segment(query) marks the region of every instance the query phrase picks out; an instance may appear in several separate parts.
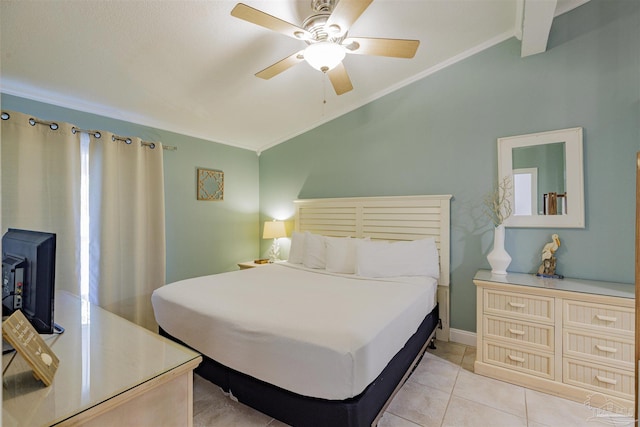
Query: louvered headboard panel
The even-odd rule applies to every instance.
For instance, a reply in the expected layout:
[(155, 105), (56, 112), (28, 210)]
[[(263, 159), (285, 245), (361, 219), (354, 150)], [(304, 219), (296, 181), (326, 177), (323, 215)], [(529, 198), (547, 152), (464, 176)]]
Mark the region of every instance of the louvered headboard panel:
[(440, 255), (440, 275), (438, 297), (443, 325), (443, 333), (438, 335), (439, 339), (448, 340), (449, 310), (450, 250), (450, 203), (451, 195), (422, 195), (415, 196), (364, 197), (346, 198), (310, 199), (295, 200), (295, 231), (306, 231), (327, 236), (344, 237), (348, 236), (360, 238), (365, 237), (384, 240), (415, 240), (434, 236)]

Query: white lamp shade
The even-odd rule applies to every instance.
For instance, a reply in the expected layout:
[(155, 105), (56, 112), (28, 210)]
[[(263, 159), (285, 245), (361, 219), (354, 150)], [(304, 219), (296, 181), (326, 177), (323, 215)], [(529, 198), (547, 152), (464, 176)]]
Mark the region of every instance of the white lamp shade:
[(266, 221), (264, 224), (263, 235), (263, 239), (268, 239), (286, 237), (285, 225), (283, 221)]
[(325, 72), (331, 70), (343, 60), (345, 56), (345, 50), (340, 44), (324, 41), (326, 42), (319, 42), (309, 45), (304, 52), (304, 59), (315, 69)]

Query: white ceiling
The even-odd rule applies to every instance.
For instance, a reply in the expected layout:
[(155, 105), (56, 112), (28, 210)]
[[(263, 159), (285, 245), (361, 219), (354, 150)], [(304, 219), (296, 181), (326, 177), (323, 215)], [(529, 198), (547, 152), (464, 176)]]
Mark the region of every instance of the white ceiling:
[[(323, 74), (302, 63), (269, 80), (256, 78), (255, 73), (305, 47), (304, 43), (229, 16), (236, 1), (207, 0), (138, 0), (134, 1), (80, 0), (35, 1), (1, 0), (0, 5), (0, 82), (2, 92), (197, 137), (259, 152), (315, 127), (472, 54), (522, 32), (524, 0), (375, 0), (349, 30), (350, 36), (418, 39), (421, 43), (413, 60), (348, 54), (344, 62), (354, 87), (352, 91), (338, 97)], [(299, 26), (310, 13), (310, 0), (244, 0), (247, 4)], [(555, 16), (581, 4), (586, 0), (558, 0)], [(529, 2), (552, 2), (556, 0), (525, 0)]]

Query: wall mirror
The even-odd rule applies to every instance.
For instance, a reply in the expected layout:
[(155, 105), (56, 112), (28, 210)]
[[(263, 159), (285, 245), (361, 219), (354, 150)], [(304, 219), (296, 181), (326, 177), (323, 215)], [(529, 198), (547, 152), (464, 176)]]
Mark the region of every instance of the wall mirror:
[(583, 131), (581, 127), (561, 130), (509, 137), (498, 138), (498, 175), (501, 180), (506, 176), (511, 177), (512, 189), (509, 199), (513, 210), (512, 214), (503, 224), (508, 227), (580, 228), (585, 228), (584, 209), (583, 161)]

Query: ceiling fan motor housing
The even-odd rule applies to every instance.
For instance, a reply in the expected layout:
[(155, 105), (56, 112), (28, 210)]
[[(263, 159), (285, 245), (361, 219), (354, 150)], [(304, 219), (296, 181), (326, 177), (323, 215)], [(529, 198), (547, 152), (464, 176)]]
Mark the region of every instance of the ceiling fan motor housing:
[(325, 41), (335, 43), (341, 43), (346, 36), (346, 31), (344, 31), (337, 25), (326, 26), (327, 22), (333, 11), (336, 4), (336, 0), (311, 0), (311, 8), (315, 13), (305, 19), (302, 26), (306, 31), (312, 35), (312, 39), (304, 40), (308, 44)]
[(311, 8), (316, 12), (327, 12), (331, 13), (336, 4), (336, 0), (311, 0)]

